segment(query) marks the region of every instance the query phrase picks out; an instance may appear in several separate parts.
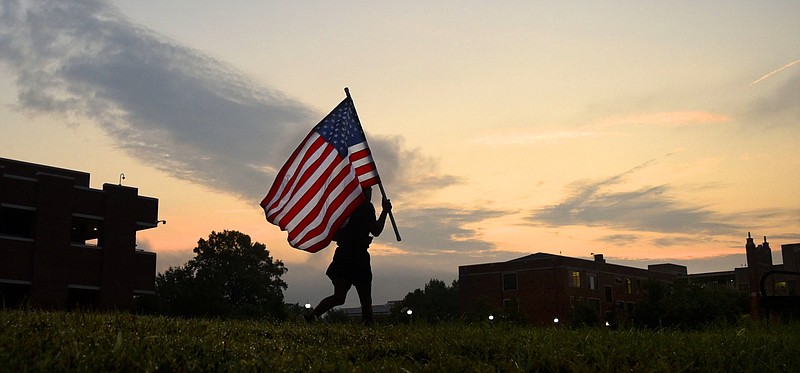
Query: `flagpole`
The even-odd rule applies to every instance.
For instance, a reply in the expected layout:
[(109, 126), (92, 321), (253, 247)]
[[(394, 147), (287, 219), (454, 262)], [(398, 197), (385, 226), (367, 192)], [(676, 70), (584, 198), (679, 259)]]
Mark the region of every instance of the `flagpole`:
[[(390, 209), (388, 213), (397, 241), (399, 242), (401, 241), (401, 237), (398, 230), (393, 214)], [(353, 106), (353, 110), (357, 120), (360, 124), (360, 119), (358, 119), (358, 115), (356, 111), (355, 106), (349, 91), (349, 87), (345, 87), (344, 89), (347, 98), (351, 100)], [(388, 199), (381, 181), (378, 184), (383, 199)], [(365, 137), (364, 137), (366, 142), (366, 135)]]

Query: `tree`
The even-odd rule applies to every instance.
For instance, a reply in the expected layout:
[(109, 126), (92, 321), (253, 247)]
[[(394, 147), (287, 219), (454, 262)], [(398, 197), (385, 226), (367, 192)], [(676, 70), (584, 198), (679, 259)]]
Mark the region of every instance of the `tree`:
[(283, 299), (283, 292), (288, 286), (280, 277), (288, 271), (280, 260), (274, 260), (264, 244), (253, 242), (249, 236), (237, 231), (225, 231), (219, 233), (212, 231), (207, 240), (201, 238), (193, 251), (197, 255), (183, 266), (172, 267), (156, 277), (156, 290), (161, 310), (168, 314), (182, 316), (228, 317), (242, 318), (263, 317), (282, 318), (285, 314)]
[(748, 312), (747, 293), (721, 286), (696, 284), (685, 281), (678, 281), (672, 286), (659, 281), (650, 279), (645, 284), (647, 298), (637, 304), (633, 316), (634, 320), (638, 326), (657, 328), (658, 327), (700, 328), (719, 323), (733, 324), (737, 322), (740, 317)]
[(402, 301), (397, 304), (392, 308), (391, 312), (393, 319), (400, 319), (407, 317), (402, 310), (412, 309), (414, 320), (425, 320), (429, 322), (441, 321), (454, 319), (460, 316), (459, 311), (458, 284), (457, 280), (453, 281), (452, 286), (448, 287), (443, 281), (436, 279), (432, 279), (425, 285), (424, 289), (418, 289), (407, 294)]

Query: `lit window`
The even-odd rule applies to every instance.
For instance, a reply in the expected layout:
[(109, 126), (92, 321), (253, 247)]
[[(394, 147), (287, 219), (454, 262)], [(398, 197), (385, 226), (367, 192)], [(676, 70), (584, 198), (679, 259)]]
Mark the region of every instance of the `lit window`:
[(578, 288), (581, 287), (581, 275), (580, 271), (570, 271), (569, 284), (570, 287), (574, 287)]
[(102, 218), (93, 216), (78, 214), (73, 214), (71, 236), (71, 242), (74, 244), (89, 246), (101, 247), (103, 245), (100, 243), (103, 233), (104, 222)]
[(786, 281), (777, 281), (779, 282), (775, 282), (775, 288), (774, 286), (775, 294), (776, 295), (788, 295), (788, 285)]
[(630, 278), (629, 278), (625, 280), (626, 282), (626, 291), (628, 294), (632, 294), (632, 282)]
[(517, 290), (518, 286), (517, 285), (517, 274), (515, 273), (507, 273), (503, 274), (503, 290)]

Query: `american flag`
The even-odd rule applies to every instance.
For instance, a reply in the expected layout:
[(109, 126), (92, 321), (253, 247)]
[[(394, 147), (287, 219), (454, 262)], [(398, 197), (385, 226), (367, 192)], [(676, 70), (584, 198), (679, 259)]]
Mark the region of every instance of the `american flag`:
[(380, 179), (352, 100), (349, 95), (315, 127), (293, 153), (278, 173), (268, 193), (260, 204), (264, 210), (268, 221), (288, 232), (288, 242), (292, 247), (311, 252), (316, 252), (328, 246), (337, 230), (364, 199), (362, 189), (379, 183)]

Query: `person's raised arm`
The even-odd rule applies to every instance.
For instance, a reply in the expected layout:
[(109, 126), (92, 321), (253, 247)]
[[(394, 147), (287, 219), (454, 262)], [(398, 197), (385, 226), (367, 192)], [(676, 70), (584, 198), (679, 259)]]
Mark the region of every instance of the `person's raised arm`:
[(373, 227), (370, 232), (374, 237), (378, 237), (382, 232), (384, 228), (387, 215), (391, 211), (392, 207), (391, 203), (389, 199), (383, 198), (382, 201), (382, 210)]

